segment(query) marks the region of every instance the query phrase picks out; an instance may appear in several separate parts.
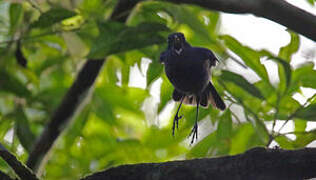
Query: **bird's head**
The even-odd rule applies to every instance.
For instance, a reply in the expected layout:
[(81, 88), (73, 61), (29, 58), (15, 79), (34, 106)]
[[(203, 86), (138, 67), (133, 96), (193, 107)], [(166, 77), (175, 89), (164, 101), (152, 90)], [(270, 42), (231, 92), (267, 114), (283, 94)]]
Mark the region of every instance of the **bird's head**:
[(168, 36), (168, 48), (175, 50), (179, 54), (187, 43), (186, 42), (185, 38), (183, 34), (184, 33), (176, 32), (178, 33), (173, 33)]

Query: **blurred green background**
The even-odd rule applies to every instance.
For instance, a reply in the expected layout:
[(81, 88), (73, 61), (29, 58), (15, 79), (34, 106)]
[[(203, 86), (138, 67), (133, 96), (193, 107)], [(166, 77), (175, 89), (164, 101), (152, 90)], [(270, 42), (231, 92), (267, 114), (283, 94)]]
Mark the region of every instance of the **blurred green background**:
[[(108, 20), (117, 2), (116, 0), (106, 0), (36, 1), (31, 0), (19, 2), (0, 1), (0, 141), (24, 163), (32, 146), (73, 82), (78, 72), (88, 57), (108, 57), (87, 99), (54, 145), (42, 174), (42, 179), (75, 179), (91, 173), (122, 164), (149, 162), (160, 162), (173, 160), (238, 154), (256, 146), (269, 146), (271, 142), (287, 149), (294, 149), (304, 147), (316, 139), (316, 131), (310, 128), (306, 130), (307, 122), (316, 120), (316, 101), (314, 94), (303, 103), (299, 103), (292, 95), (302, 92), (302, 87), (316, 89), (316, 71), (310, 58), (295, 68), (291, 65), (292, 57), (299, 49), (301, 38), (296, 33), (288, 31), (290, 42), (273, 53), (266, 49), (255, 49), (244, 44), (228, 34), (221, 33), (221, 13), (207, 10), (200, 7), (188, 5), (177, 5), (165, 2), (151, 1), (140, 2), (134, 8), (122, 13), (129, 14), (126, 24)], [(171, 96), (173, 88), (164, 74), (163, 67), (159, 62), (159, 55), (166, 47), (167, 34), (181, 30), (192, 45), (206, 47), (215, 52), (220, 62), (212, 72), (212, 81), (228, 107), (227, 111), (221, 112), (211, 107), (200, 110), (199, 120), (200, 130), (198, 143), (190, 145), (187, 137), (193, 125), (195, 116), (195, 107), (184, 105), (179, 113), (185, 117), (179, 121), (179, 129), (173, 138), (171, 134), (171, 127), (177, 104), (172, 101)], [(262, 61), (272, 61), (277, 67), (278, 82), (273, 82)], [(275, 122), (289, 122), (293, 123), (293, 128), (285, 133), (274, 127)], [(259, 77), (257, 81), (251, 82), (241, 73), (246, 68)], [(27, 62), (26, 68), (16, 57), (18, 40), (20, 40), (21, 52)], [(0, 158), (0, 170), (14, 176), (13, 170)], [(229, 62), (238, 62), (234, 72), (228, 67)]]

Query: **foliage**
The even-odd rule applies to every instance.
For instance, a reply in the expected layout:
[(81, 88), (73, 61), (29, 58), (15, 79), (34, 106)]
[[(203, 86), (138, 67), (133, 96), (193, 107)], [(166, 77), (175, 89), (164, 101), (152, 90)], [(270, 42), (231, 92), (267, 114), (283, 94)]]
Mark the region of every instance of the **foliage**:
[[(290, 63), (299, 47), (300, 39), (298, 35), (289, 31), (291, 41), (285, 47), (280, 47), (279, 54), (275, 55), (267, 50), (257, 50), (244, 45), (233, 37), (219, 34), (220, 14), (196, 6), (176, 5), (164, 2), (151, 1), (141, 2), (131, 11), (126, 24), (108, 20), (116, 2), (112, 0), (85, 0), (75, 3), (58, 2), (37, 4), (0, 2), (0, 49), (1, 55), (0, 68), (0, 138), (2, 143), (21, 160), (25, 161), (32, 146), (71, 85), (78, 71), (87, 57), (108, 58), (92, 91), (90, 98), (55, 144), (45, 168), (44, 179), (74, 179), (99, 170), (122, 164), (145, 162), (158, 162), (186, 158), (207, 157), (240, 153), (254, 146), (265, 146), (273, 138), (283, 148), (302, 148), (316, 139), (316, 130), (306, 131), (307, 121), (315, 121), (316, 104), (315, 99), (311, 97), (303, 106), (292, 97), (297, 93), (301, 93), (301, 87), (316, 88), (316, 73), (313, 62), (305, 63), (295, 69)], [(163, 67), (158, 61), (159, 54), (165, 48), (167, 33), (175, 31), (183, 31), (189, 42), (196, 46), (201, 46), (212, 49), (221, 60), (221, 67), (214, 69), (212, 80), (229, 108), (222, 113), (211, 107), (201, 110), (199, 118), (200, 124), (209, 124), (213, 129), (203, 131), (205, 137), (192, 146), (188, 146), (187, 137), (194, 123), (195, 107), (184, 106), (180, 112), (184, 118), (180, 120), (180, 125), (175, 137), (171, 136), (172, 121), (176, 106), (171, 106), (172, 86), (164, 74)], [(250, 69), (259, 77), (258, 81), (252, 83), (248, 78), (226, 66), (226, 62), (231, 60), (228, 52), (232, 52)], [(267, 128), (267, 124), (278, 120), (294, 120), (296, 140), (289, 139), (287, 135)], [(271, 60), (278, 66), (279, 83), (274, 84), (270, 82), (266, 67), (261, 62)], [(146, 78), (145, 88), (131, 86), (133, 80), (131, 67), (139, 69)], [(15, 56), (16, 48), (20, 48), (27, 61), (27, 67), (21, 66)], [(4, 161), (0, 160), (0, 170), (13, 174)], [(144, 58), (151, 59), (148, 69), (143, 68)], [(172, 112), (167, 116), (160, 116), (171, 108)], [(150, 100), (159, 95), (159, 103)], [(21, 46), (17, 46), (16, 38), (20, 38)], [(153, 108), (155, 113), (151, 116), (147, 115)], [(233, 106), (238, 107), (241, 111), (235, 112)], [(160, 123), (156, 122), (159, 116)]]

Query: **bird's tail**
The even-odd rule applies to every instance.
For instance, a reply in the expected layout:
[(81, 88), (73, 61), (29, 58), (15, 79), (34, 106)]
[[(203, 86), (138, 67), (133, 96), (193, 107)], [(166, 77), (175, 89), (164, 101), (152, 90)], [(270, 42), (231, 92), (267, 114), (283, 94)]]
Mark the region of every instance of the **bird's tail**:
[[(211, 104), (215, 107), (221, 110), (225, 110), (226, 106), (225, 104), (217, 92), (215, 88), (210, 81), (209, 83), (205, 89), (200, 96), (200, 105), (204, 107), (208, 107), (209, 104)], [(174, 90), (173, 95), (173, 99), (176, 101), (180, 101), (183, 97), (183, 103), (192, 105), (196, 105), (197, 101), (196, 98), (197, 100), (196, 96), (192, 95), (191, 96), (185, 95), (184, 95), (176, 90)]]

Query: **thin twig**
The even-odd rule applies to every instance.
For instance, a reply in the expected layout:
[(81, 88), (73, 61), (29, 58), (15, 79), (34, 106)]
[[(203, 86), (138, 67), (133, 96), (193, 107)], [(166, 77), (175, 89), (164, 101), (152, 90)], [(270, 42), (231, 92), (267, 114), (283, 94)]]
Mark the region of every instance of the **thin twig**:
[(275, 111), (273, 120), (272, 131), (272, 135), (274, 133), (274, 129), (276, 124), (277, 116), (278, 118), (279, 108), (280, 100), (281, 98), (279, 92), (277, 94), (276, 109), (276, 113)]
[(241, 120), (239, 118), (235, 113), (231, 111), (232, 116), (235, 118), (239, 125), (240, 123), (241, 125)]
[(227, 52), (226, 53), (230, 56), (228, 57), (232, 59), (230, 60), (232, 60), (245, 69), (248, 69), (248, 67), (242, 63), (239, 59), (235, 58), (231, 53)]

